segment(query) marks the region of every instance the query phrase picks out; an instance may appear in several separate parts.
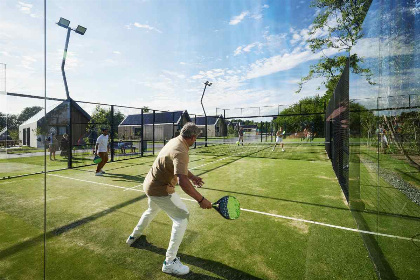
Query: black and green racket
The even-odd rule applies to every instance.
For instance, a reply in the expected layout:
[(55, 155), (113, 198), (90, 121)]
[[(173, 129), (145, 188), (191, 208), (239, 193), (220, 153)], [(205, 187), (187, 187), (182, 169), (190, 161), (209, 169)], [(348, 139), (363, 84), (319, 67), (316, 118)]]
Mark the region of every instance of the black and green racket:
[(236, 198), (232, 196), (224, 196), (216, 202), (212, 204), (213, 208), (217, 210), (225, 219), (229, 219), (231, 220), (239, 218), (240, 214), (240, 204), (237, 198)]

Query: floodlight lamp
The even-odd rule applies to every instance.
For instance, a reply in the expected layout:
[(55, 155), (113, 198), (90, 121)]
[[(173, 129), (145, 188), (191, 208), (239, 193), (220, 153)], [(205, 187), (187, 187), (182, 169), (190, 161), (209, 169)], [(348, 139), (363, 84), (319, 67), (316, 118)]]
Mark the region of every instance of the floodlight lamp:
[(60, 19), (58, 23), (57, 24), (62, 27), (64, 28), (68, 28), (70, 23), (70, 21), (61, 17), (60, 18)]
[(204, 84), (207, 86), (211, 86), (213, 84), (211, 83), (208, 81), (207, 80)]
[(84, 27), (80, 25), (78, 25), (75, 31), (77, 33), (81, 35), (84, 35), (87, 29), (87, 28)]

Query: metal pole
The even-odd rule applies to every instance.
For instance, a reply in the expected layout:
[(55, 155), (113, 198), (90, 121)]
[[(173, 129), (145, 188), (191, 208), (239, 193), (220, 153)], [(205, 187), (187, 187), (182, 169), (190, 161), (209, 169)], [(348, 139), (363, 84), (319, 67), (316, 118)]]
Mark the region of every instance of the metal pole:
[[(194, 118), (194, 122), (196, 125), (196, 117), (197, 117), (195, 113)], [(195, 147), (196, 149), (197, 141), (195, 141), (194, 145), (194, 149)]]
[(173, 131), (172, 138), (176, 137), (175, 136), (175, 133), (174, 135), (175, 131), (174, 125), (175, 123), (175, 118), (174, 120), (175, 116), (175, 112), (172, 112), (172, 129), (173, 127), (172, 131), (173, 129), (172, 133)]
[(264, 122), (260, 121), (260, 133), (261, 143), (263, 138), (262, 132), (263, 130), (263, 123)]
[(67, 54), (68, 47), (70, 35), (71, 30), (69, 27), (67, 30), (67, 34), (65, 46), (62, 63), (61, 67), (63, 79), (65, 87), (67, 98), (68, 99), (70, 99), (68, 87), (66, 77), (64, 68)]
[(73, 103), (72, 99), (69, 98), (68, 100), (69, 104), (69, 144), (68, 163), (68, 168), (71, 169), (72, 167), (72, 159), (73, 141), (73, 137), (72, 130), (73, 132), (72, 125), (72, 103)]
[(111, 162), (115, 161), (114, 160), (114, 128), (114, 105), (111, 105), (111, 126), (110, 131), (111, 141), (110, 146), (111, 144)]
[(267, 136), (268, 132), (268, 122), (266, 122), (266, 141), (267, 143), (268, 134)]
[(144, 148), (144, 122), (143, 113), (143, 109), (141, 109), (141, 144), (140, 142), (141, 146), (140, 148), (141, 152), (141, 157), (145, 156), (144, 155), (143, 146)]
[(203, 99), (204, 95), (207, 85), (207, 83), (205, 83), (205, 85), (202, 96), (201, 101), (201, 103), (203, 110), (205, 118), (205, 147), (207, 147), (207, 118), (205, 110), (203, 104)]
[(155, 152), (155, 110), (153, 110), (153, 119), (152, 130), (153, 128), (152, 135), (152, 153), (154, 156)]
[(270, 142), (273, 142), (273, 122), (271, 122), (270, 125), (271, 135)]

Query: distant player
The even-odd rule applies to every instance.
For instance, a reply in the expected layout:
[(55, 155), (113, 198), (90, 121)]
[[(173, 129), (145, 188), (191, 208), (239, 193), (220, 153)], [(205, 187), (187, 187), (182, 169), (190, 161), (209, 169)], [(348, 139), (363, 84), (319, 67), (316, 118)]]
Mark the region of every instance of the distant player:
[(244, 132), (242, 127), (240, 127), (238, 133), (239, 137), (237, 143), (238, 147), (240, 143), (242, 140), (242, 145), (243, 147), (244, 138), (243, 140), (244, 136), (243, 138), (244, 134)]
[(283, 127), (280, 127), (276, 134), (276, 142), (272, 150), (273, 151), (275, 150), (277, 143), (281, 143), (282, 150), (284, 153), (285, 149), (284, 151), (283, 134), (284, 136), (285, 132), (282, 128)]
[(107, 128), (102, 128), (102, 133), (97, 139), (95, 147), (93, 153), (94, 151), (95, 156), (97, 156), (101, 157), (102, 161), (97, 165), (97, 167), (95, 175), (97, 176), (101, 176), (106, 173), (101, 169), (104, 167), (108, 160), (109, 146), (108, 141), (109, 137)]

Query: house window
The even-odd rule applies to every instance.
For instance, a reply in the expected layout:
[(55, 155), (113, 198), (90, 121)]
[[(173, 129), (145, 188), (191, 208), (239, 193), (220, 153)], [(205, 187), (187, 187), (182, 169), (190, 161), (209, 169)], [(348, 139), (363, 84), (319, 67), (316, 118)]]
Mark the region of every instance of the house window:
[(134, 135), (138, 137), (141, 137), (141, 134), (142, 128), (134, 128)]

